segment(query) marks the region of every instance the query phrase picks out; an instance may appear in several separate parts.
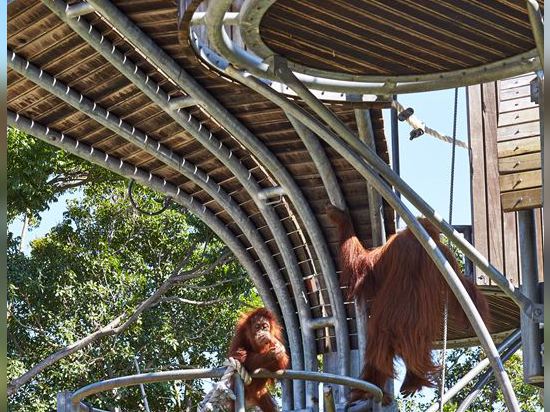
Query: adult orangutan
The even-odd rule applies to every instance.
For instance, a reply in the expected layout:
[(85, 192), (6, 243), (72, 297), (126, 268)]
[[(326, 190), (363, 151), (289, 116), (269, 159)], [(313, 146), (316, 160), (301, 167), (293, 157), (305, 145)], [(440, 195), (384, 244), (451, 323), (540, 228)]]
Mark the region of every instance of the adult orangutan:
[[(431, 354), (433, 343), (441, 334), (445, 300), (448, 300), (448, 316), (460, 327), (465, 329), (471, 326), (459, 303), (434, 263), (411, 231), (406, 229), (390, 237), (385, 245), (366, 251), (355, 234), (349, 214), (329, 204), (326, 209), (329, 218), (338, 228), (340, 244), (340, 257), (342, 269), (341, 284), (348, 287), (349, 298), (356, 298), (360, 304), (361, 309), (368, 313), (367, 344), (361, 378), (383, 388), (388, 378), (394, 377), (394, 356), (400, 356), (404, 362), (407, 370), (401, 389), (401, 394), (410, 395), (424, 387), (434, 387), (434, 379), (440, 368), (433, 360)], [(440, 231), (424, 217), (420, 222), (434, 240), (458, 275), (485, 322), (489, 322), (489, 307), (486, 299), (470, 280), (464, 277), (451, 250), (440, 241)], [(352, 391), (350, 401), (368, 397), (367, 393)], [(384, 393), (384, 404), (391, 402), (391, 395)]]
[[(243, 314), (238, 322), (235, 334), (231, 343), (228, 355), (239, 361), (247, 371), (251, 372), (259, 368), (264, 368), (271, 371), (275, 371), (288, 368), (289, 360), (283, 341), (281, 328), (272, 312), (264, 308), (259, 308)], [(257, 406), (264, 412), (275, 412), (277, 408), (274, 401), (269, 392), (268, 388), (274, 381), (270, 379), (253, 379), (251, 383), (245, 387), (245, 394), (246, 406)], [(232, 412), (234, 407), (232, 404)]]

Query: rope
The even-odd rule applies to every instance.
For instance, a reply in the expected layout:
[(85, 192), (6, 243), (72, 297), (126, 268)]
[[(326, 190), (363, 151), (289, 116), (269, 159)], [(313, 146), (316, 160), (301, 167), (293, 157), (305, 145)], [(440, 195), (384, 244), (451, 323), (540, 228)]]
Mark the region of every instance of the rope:
[[(452, 143), (451, 162), (449, 208), (449, 224), (452, 224), (453, 209), (454, 187), (455, 169), (456, 147), (457, 142), (456, 138), (457, 122), (458, 100), (458, 88), (455, 88), (454, 103), (453, 128), (452, 131)], [(441, 395), (439, 412), (443, 412), (443, 399), (445, 388), (445, 383), (446, 367), (445, 363), (446, 359), (447, 342), (448, 332), (448, 292), (446, 289), (443, 325), (443, 335), (442, 364), (441, 385), (440, 389)]]
[(234, 401), (236, 397), (230, 386), (232, 377), (236, 372), (241, 378), (245, 385), (249, 385), (253, 379), (248, 372), (239, 361), (231, 357), (229, 357), (222, 365), (227, 367), (227, 368), (219, 382), (208, 392), (197, 408), (197, 412), (206, 412), (223, 411), (227, 410), (227, 405), (229, 401)]
[[(430, 135), (442, 141), (453, 144), (453, 138), (440, 133), (440, 132), (425, 125), (425, 123), (420, 120), (413, 115), (412, 115), (404, 120), (414, 129), (419, 129), (423, 130), (426, 134)], [(399, 113), (405, 110), (404, 106), (402, 106), (397, 100), (392, 100), (392, 106), (395, 107), (398, 112)], [(455, 145), (467, 149), (468, 149), (468, 144), (461, 140), (457, 140), (455, 135)]]

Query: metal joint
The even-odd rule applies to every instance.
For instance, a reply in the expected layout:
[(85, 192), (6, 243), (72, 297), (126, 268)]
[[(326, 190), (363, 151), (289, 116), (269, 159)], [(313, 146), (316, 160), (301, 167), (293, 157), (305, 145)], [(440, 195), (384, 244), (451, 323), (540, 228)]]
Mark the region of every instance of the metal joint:
[(258, 192), (258, 198), (262, 200), (267, 200), (276, 197), (280, 197), (286, 194), (286, 192), (284, 188), (279, 186), (276, 186), (272, 187), (266, 188)]
[(82, 3), (78, 3), (71, 5), (68, 6), (66, 11), (66, 15), (71, 18), (75, 18), (84, 15), (92, 13), (95, 11), (93, 7), (89, 3), (85, 2), (80, 2)]

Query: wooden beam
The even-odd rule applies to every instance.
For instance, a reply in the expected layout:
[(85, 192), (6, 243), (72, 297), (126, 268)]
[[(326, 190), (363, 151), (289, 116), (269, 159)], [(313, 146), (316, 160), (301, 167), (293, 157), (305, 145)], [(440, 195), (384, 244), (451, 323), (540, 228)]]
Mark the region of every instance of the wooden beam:
[(540, 136), (536, 136), (522, 139), (517, 139), (499, 142), (497, 143), (498, 151), (498, 157), (502, 158), (519, 155), (541, 151)]
[(501, 175), (511, 173), (515, 173), (528, 171), (537, 169), (541, 169), (541, 156), (540, 152), (536, 153), (532, 153), (504, 158), (499, 158), (498, 162), (499, 164), (499, 172)]
[(522, 190), (504, 193), (501, 196), (502, 209), (506, 212), (532, 208), (542, 207), (542, 187), (532, 188), (533, 189)]
[(501, 192), (515, 191), (520, 190), (542, 186), (542, 170), (533, 170), (535, 171), (530, 171), (518, 173), (514, 173), (500, 176), (499, 179)]

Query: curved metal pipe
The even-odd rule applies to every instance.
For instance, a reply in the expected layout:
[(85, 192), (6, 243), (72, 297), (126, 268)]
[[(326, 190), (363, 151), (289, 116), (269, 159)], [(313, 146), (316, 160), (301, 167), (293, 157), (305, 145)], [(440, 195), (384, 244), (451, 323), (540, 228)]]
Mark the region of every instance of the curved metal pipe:
[[(332, 308), (336, 319), (335, 325), (342, 373), (347, 374), (349, 370), (349, 343), (346, 338), (348, 334), (345, 311), (342, 299), (334, 273), (334, 265), (331, 259), (330, 253), (316, 219), (292, 177), (273, 154), (245, 127), (232, 116), (228, 111), (173, 60), (123, 14), (107, 0), (90, 0), (89, 2), (105, 19), (118, 22), (117, 29), (140, 50), (169, 77), (192, 96), (197, 99), (204, 108), (260, 160), (287, 191), (287, 195), (293, 204), (309, 234), (310, 239), (315, 239), (314, 245), (316, 254), (321, 264), (321, 270), (329, 287)], [(308, 352), (315, 348), (306, 348)]]
[[(265, 96), (300, 120), (320, 137), (346, 158), (387, 201), (403, 219), (437, 266), (457, 298), (471, 323), (478, 337), (493, 368), (497, 373), (497, 379), (502, 389), (507, 406), (510, 410), (519, 412), (519, 406), (508, 376), (504, 370), (497, 350), (484, 323), (470, 297), (454, 271), (439, 248), (425, 230), (418, 222), (415, 217), (388, 185), (379, 175), (381, 168), (373, 169), (368, 159), (361, 157), (333, 133), (329, 131), (314, 118), (298, 106), (277, 94), (267, 86), (258, 80), (245, 75), (231, 66), (227, 66), (226, 73)], [(377, 159), (387, 168), (386, 164), (379, 158)], [(370, 148), (364, 146), (372, 156)], [(346, 131), (346, 136), (350, 132)]]
[(266, 270), (276, 276), (278, 269), (270, 253), (265, 245), (265, 241), (261, 237), (248, 218), (232, 198), (212, 179), (196, 166), (171, 151), (160, 143), (151, 139), (145, 134), (116, 116), (111, 114), (101, 106), (80, 94), (47, 73), (37, 68), (29, 62), (21, 58), (12, 52), (12, 56), (8, 58), (10, 67), (16, 71), (70, 105), (83, 112), (124, 139), (141, 148), (181, 173), (202, 188), (216, 201), (225, 208), (250, 242), (254, 248)]
[(57, 131), (44, 126), (8, 109), (8, 124), (14, 127), (50, 144), (107, 169), (126, 178), (133, 179), (141, 184), (161, 193), (171, 196), (175, 201), (192, 212), (207, 224), (210, 228), (230, 249), (250, 275), (260, 295), (268, 308), (276, 312), (280, 311), (277, 304), (273, 299), (270, 289), (258, 267), (241, 243), (237, 240), (232, 232), (215, 215), (189, 195), (181, 191), (181, 189), (166, 181), (132, 165), (72, 138)]
[[(221, 378), (227, 369), (224, 368), (212, 368), (208, 369), (191, 369), (157, 372), (119, 377), (93, 383), (81, 388), (73, 393), (71, 397), (71, 404), (78, 405), (81, 400), (95, 394), (122, 387), (126, 387), (141, 384), (145, 384), (163, 382), (177, 380), (188, 380), (210, 378)], [(317, 382), (332, 383), (349, 386), (372, 394), (374, 399), (379, 402), (382, 398), (382, 391), (376, 386), (366, 381), (339, 375), (307, 371), (283, 370), (272, 372), (265, 370), (259, 369), (249, 373), (254, 378), (267, 378), (280, 379), (305, 380)]]
[[(470, 405), (481, 392), (484, 386), (488, 383), (491, 378), (493, 374), (493, 370), (488, 370), (482, 375), (478, 381), (474, 386), (471, 393), (467, 396), (459, 406), (456, 412), (465, 412)], [(513, 354), (519, 350), (521, 346), (521, 342), (517, 342), (509, 348), (507, 352), (502, 355), (503, 362), (507, 361)]]
[[(442, 401), (444, 404), (448, 402), (457, 394), (471, 381), (486, 368), (489, 366), (489, 361), (487, 357), (481, 361), (473, 368), (468, 371), (462, 378), (444, 393)], [(513, 332), (497, 346), (498, 351), (502, 352), (510, 346), (514, 347), (521, 344), (520, 338), (522, 330), (518, 329)], [(436, 412), (440, 407), (440, 403), (436, 402), (425, 412)], [(505, 362), (505, 353), (501, 357), (502, 361)]]
[[(252, 198), (269, 226), (280, 250), (292, 283), (296, 296), (307, 296), (303, 290), (304, 284), (299, 282), (298, 264), (285, 231), (277, 215), (273, 209), (257, 198), (260, 186), (252, 179), (252, 175), (229, 149), (222, 144), (218, 139), (190, 114), (180, 109), (175, 112), (169, 105), (169, 99), (165, 92), (146, 75), (132, 62), (90, 25), (83, 21), (67, 18), (64, 12), (63, 1), (54, 0), (43, 2), (48, 7), (132, 82), (214, 155), (220, 159), (234, 174)], [(312, 331), (298, 325), (300, 318), (297, 319), (292, 308), (293, 306), (283, 280), (274, 264), (268, 272), (271, 281), (277, 294), (282, 311), (291, 350), (293, 364), (297, 368), (303, 368), (307, 355), (308, 367), (315, 368), (316, 358), (310, 355), (305, 348), (315, 347), (315, 338)], [(309, 313), (302, 300), (296, 299), (296, 305), (301, 316), (306, 320)], [(298, 393), (302, 388), (297, 388)], [(94, 2), (88, 2), (94, 6)], [(304, 351), (304, 355), (299, 354)], [(300, 340), (300, 331), (302, 336)]]
[[(336, 80), (360, 83), (377, 82), (384, 84), (417, 83), (432, 81), (445, 81), (454, 77), (466, 78), (486, 70), (487, 64), (477, 67), (441, 72), (411, 75), (400, 75), (394, 76), (353, 74), (320, 69), (289, 61), (289, 66), (296, 76), (311, 88), (316, 86), (307, 84), (300, 76), (308, 76), (326, 81)], [(247, 48), (248, 56), (256, 56), (261, 61), (267, 61), (277, 54), (265, 44), (260, 34), (260, 26), (263, 16), (277, 0), (245, 0), (239, 11), (239, 26), (241, 37)], [(492, 65), (498, 69), (506, 60), (510, 63), (519, 57), (517, 55), (510, 58), (501, 60), (499, 65)], [(527, 6), (539, 8), (536, 0), (527, 0), (528, 3), (536, 3)], [(388, 90), (387, 93), (394, 94), (393, 90)], [(496, 77), (495, 80), (505, 77)]]
[[(379, 173), (416, 207), (422, 214), (428, 218), (479, 267), (513, 300), (523, 309), (527, 310), (532, 303), (527, 297), (514, 287), (512, 283), (493, 266), (467, 241), (451, 226), (445, 221), (396, 173), (369, 147), (361, 142), (343, 123), (310, 93), (288, 69), (284, 67), (284, 61), (276, 69), (277, 75), (282, 78), (289, 87), (295, 90), (306, 103), (350, 146), (360, 155)], [(304, 111), (295, 107), (296, 115), (311, 117)], [(235, 70), (228, 67), (226, 71)], [(283, 101), (285, 105), (290, 104)]]
[[(535, 49), (522, 54), (474, 68), (453, 71), (446, 73), (412, 76), (360, 76), (361, 81), (338, 80), (333, 78), (296, 73), (297, 78), (309, 88), (313, 89), (353, 94), (376, 94), (381, 95), (410, 93), (437, 90), (493, 81), (503, 78), (537, 70), (540, 66)], [(231, 0), (218, 0), (214, 3), (210, 3), (206, 18), (206, 24), (209, 40), (213, 46), (217, 50), (233, 65), (244, 69), (258, 77), (277, 81), (277, 77), (270, 70), (270, 61), (273, 56), (265, 60), (244, 50), (233, 43), (223, 28), (223, 17), (226, 11), (231, 4)], [(342, 77), (341, 74), (328, 72), (323, 74), (329, 74), (334, 77)], [(246, 9), (241, 16), (241, 23), (246, 13)]]
[(541, 68), (544, 71), (544, 27), (543, 16), (541, 12), (539, 4), (537, 0), (526, 0), (529, 18), (531, 25), (535, 42), (539, 57)]

